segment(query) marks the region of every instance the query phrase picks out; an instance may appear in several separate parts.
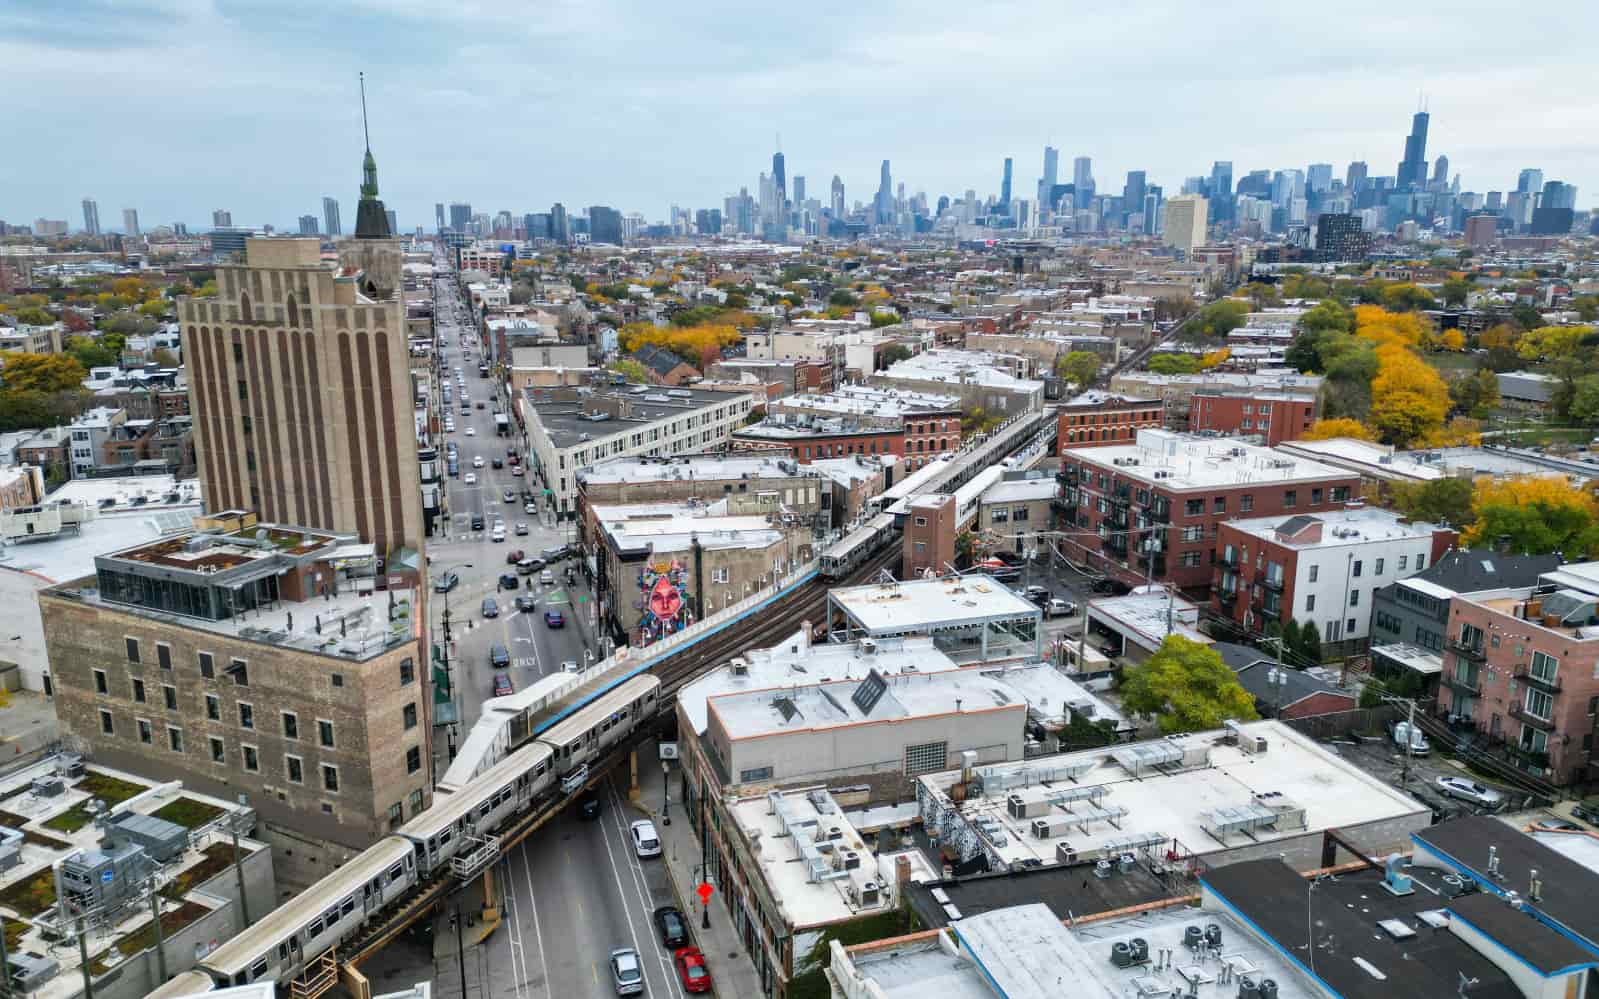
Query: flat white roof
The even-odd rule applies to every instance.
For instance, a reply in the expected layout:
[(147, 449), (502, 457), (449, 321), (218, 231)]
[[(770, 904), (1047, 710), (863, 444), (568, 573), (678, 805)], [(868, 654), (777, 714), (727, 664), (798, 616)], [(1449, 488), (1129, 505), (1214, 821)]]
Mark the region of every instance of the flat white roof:
[[(1246, 534), (1286, 547), (1298, 550), (1327, 549), (1389, 541), (1431, 539), (1436, 527), (1423, 523), (1401, 523), (1401, 515), (1388, 510), (1374, 507), (1336, 509), (1296, 515), (1278, 515), (1230, 522), (1229, 526)], [(1279, 535), (1278, 530), (1292, 521), (1312, 521), (1320, 521), (1323, 527), (1320, 539), (1315, 541), (1303, 539), (1293, 540)]]
[(773, 403), (775, 408), (783, 410), (799, 410), (846, 415), (868, 415), (894, 417), (961, 408), (960, 398), (955, 396), (871, 386), (849, 385), (831, 393), (804, 393), (786, 397)]
[(984, 503), (1020, 502), (1054, 499), (1058, 492), (1058, 486), (1054, 478), (1048, 475), (1042, 475), (1036, 478), (1007, 480), (998, 482), (990, 486), (981, 494), (980, 501)]
[[(1004, 863), (1027, 862), (1057, 865), (1057, 844), (1066, 843), (1084, 860), (1096, 859), (1102, 852), (1124, 852), (1117, 842), (1143, 834), (1168, 843), (1174, 839), (1199, 856), (1320, 831), (1427, 813), (1426, 807), (1278, 721), (1240, 723), (1244, 735), (1266, 739), (1267, 751), (1254, 754), (1227, 742), (1225, 731), (1211, 731), (981, 767), (982, 788), (969, 788), (966, 800), (952, 805), (947, 793), (962, 777), (958, 769), (917, 778), (942, 807), (953, 807), (968, 825), (989, 824), (1003, 832), (1004, 844), (985, 838)], [(1216, 811), (1248, 807), (1261, 800), (1304, 809), (1304, 824), (1283, 821), (1284, 828), (1252, 828), (1253, 841), (1241, 833), (1219, 834)], [(1064, 822), (1057, 834), (1043, 838), (1034, 835), (1031, 818), (1012, 818), (1006, 799), (1013, 794), (1039, 803), (1062, 791), (1079, 797), (1041, 812)], [(1133, 771), (1115, 758), (1129, 753), (1173, 753), (1177, 761)], [(1121, 809), (1114, 825), (1087, 808)], [(1070, 781), (1060, 775), (1076, 771)]]
[(914, 675), (901, 672), (884, 678), (887, 687), (866, 713), (854, 699), (864, 680), (853, 679), (806, 686), (719, 694), (709, 698), (708, 710), (716, 713), (730, 739), (748, 739), (785, 732), (826, 729), (873, 722), (1007, 708), (1020, 709), (1018, 724), (1026, 709), (1024, 696), (991, 673), (975, 670), (947, 670)]
[(1443, 666), (1441, 656), (1437, 653), (1404, 643), (1374, 646), (1370, 650), (1373, 655), (1380, 655), (1423, 675), (1436, 675), (1442, 673)]
[(102, 513), (82, 523), (78, 532), (68, 530), (48, 539), (6, 546), (0, 554), (0, 567), (45, 577), (53, 584), (95, 575), (95, 557), (156, 540), (168, 534), (192, 532), (192, 519), (203, 512), (197, 504), (183, 506), (141, 507), (138, 512)]
[(596, 484), (637, 483), (702, 479), (769, 478), (777, 479), (810, 477), (804, 467), (785, 459), (734, 454), (725, 456), (697, 455), (667, 460), (636, 458), (619, 458), (600, 462), (578, 471), (579, 481)]
[(199, 502), (202, 495), (198, 478), (179, 480), (171, 475), (143, 475), (139, 476), (89, 478), (69, 480), (47, 496), (46, 501), (76, 502), (98, 507), (103, 499), (111, 499), (115, 508), (125, 508), (141, 497), (146, 501), (141, 508), (163, 504), (167, 495), (176, 490), (180, 495), (180, 505), (192, 505)]
[(1223, 438), (1205, 438), (1163, 431), (1140, 430), (1137, 443), (1071, 450), (1069, 457), (1090, 463), (1125, 478), (1171, 490), (1200, 489), (1258, 484), (1284, 484), (1333, 478), (1347, 478), (1350, 472), (1278, 450)]
[(989, 668), (971, 667), (1004, 683), (1025, 698), (1031, 715), (1044, 724), (1053, 726), (1068, 724), (1074, 715), (1092, 723), (1109, 719), (1119, 731), (1132, 730), (1132, 726), (1118, 709), (1074, 680), (1050, 663), (1038, 662)]
[(1041, 389), (1043, 382), (1017, 378), (997, 365), (997, 359), (1006, 355), (976, 351), (949, 351), (937, 350), (923, 353), (895, 363), (881, 374), (887, 378), (958, 383), (967, 380), (983, 386), (1028, 391)]
[(703, 507), (691, 507), (684, 504), (661, 503), (657, 504), (597, 505), (591, 509), (600, 527), (623, 548), (636, 548), (648, 545), (661, 552), (686, 550), (696, 538), (704, 549), (763, 548), (781, 542), (783, 534), (762, 515), (720, 515), (713, 510)]
[(1039, 619), (1042, 613), (1035, 605), (985, 574), (837, 588), (830, 591), (830, 601), (846, 613), (856, 626), (872, 635), (914, 632), (938, 626), (1024, 618)]
[(1198, 606), (1159, 586), (1139, 587), (1127, 595), (1089, 600), (1088, 617), (1111, 627), (1130, 641), (1149, 652), (1157, 650), (1168, 634), (1177, 634), (1197, 643), (1209, 645), (1215, 640), (1197, 630)]

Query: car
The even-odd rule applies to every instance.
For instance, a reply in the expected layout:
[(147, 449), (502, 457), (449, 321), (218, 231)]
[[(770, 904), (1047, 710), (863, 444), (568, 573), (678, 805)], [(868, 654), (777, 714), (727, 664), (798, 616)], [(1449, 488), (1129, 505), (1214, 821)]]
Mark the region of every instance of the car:
[(504, 489), (502, 493), (502, 499), (504, 503), (509, 504), (514, 503), (516, 499), (515, 491), (511, 489)]
[(508, 669), (512, 663), (508, 647), (498, 643), (493, 643), (489, 651), (489, 659), (492, 668), (501, 669)]
[(502, 459), (496, 457), (491, 460), (491, 467), (495, 469), (503, 469), (504, 463)]
[(515, 590), (520, 588), (520, 578), (514, 573), (504, 573), (499, 577), (497, 588), (501, 590)]
[(485, 403), (480, 400), (476, 402), (476, 409), (481, 410), (485, 410)]
[(537, 514), (538, 510), (536, 503), (532, 501), (527, 501), (524, 506), (524, 511), (526, 514), (533, 515)]
[(468, 472), (463, 477), (463, 484), (468, 485), (475, 485), (477, 482), (477, 477), (474, 473)]
[(1053, 596), (1047, 587), (1035, 584), (1025, 587), (1022, 595), (1030, 601), (1041, 606)]
[(1059, 598), (1052, 597), (1042, 606), (1046, 616), (1051, 617), (1076, 614), (1078, 609), (1075, 602)]
[(1504, 797), (1502, 793), (1466, 778), (1454, 776), (1441, 776), (1436, 779), (1436, 785), (1440, 793), (1447, 797), (1453, 798), (1488, 808), (1495, 808), (1504, 803)]
[(546, 609), (544, 616), (547, 627), (554, 629), (564, 628), (564, 615), (560, 610)]
[(497, 521), (491, 531), (491, 542), (504, 542), (506, 538), (506, 530), (503, 522)]
[(534, 611), (537, 605), (537, 598), (530, 594), (523, 594), (517, 596), (514, 601), (516, 611), (524, 613)]
[(1573, 818), (1594, 825), (1599, 825), (1599, 797), (1587, 797), (1572, 808)]
[(530, 531), (529, 526), (524, 522), (517, 522), (515, 526), (514, 533), (518, 536), (527, 536)]
[(457, 587), (460, 581), (458, 574), (452, 571), (445, 573), (434, 581), (434, 593), (447, 593)]
[(491, 696), (496, 697), (501, 697), (508, 696), (514, 693), (514, 688), (510, 679), (506, 673), (495, 673), (493, 677), (493, 691)]
[(616, 995), (635, 995), (644, 993), (644, 982), (639, 954), (631, 948), (617, 948), (610, 953), (610, 966)]
[(712, 987), (712, 980), (701, 951), (694, 947), (683, 947), (674, 953), (674, 963), (684, 990), (690, 993), (707, 993)]
[(546, 549), (541, 552), (541, 556), (547, 561), (545, 562), (552, 564), (568, 557), (571, 553), (569, 546), (562, 545)]
[(519, 575), (530, 575), (543, 566), (542, 560), (535, 558), (524, 558), (517, 563), (516, 570)]
[(552, 570), (545, 568), (540, 575), (540, 582), (544, 585), (554, 585), (555, 579)]
[(524, 473), (523, 467), (519, 464), (511, 466), (510, 475), (514, 477), (521, 477)]
[(471, 463), (473, 468), (482, 468), (484, 465), (484, 460), (482, 456), (478, 455), (473, 458)]
[(1013, 581), (1021, 577), (1021, 572), (1013, 567), (1006, 566), (984, 570), (985, 573), (997, 581), (1006, 582)]
[(485, 524), (483, 515), (479, 513), (474, 513), (471, 518), (471, 530), (480, 530), (484, 529)]
[(663, 945), (674, 951), (688, 945), (690, 941), (688, 924), (681, 910), (674, 906), (663, 906), (654, 910), (653, 918)]
[(466, 436), (476, 436), (476, 431), (475, 427), (468, 426), (465, 431)]
[(1562, 832), (1573, 831), (1583, 831), (1583, 827), (1576, 823), (1560, 818), (1546, 818), (1532, 822), (1532, 828), (1539, 831), (1558, 831)]
[(446, 433), (453, 433), (456, 431), (456, 427), (453, 421), (447, 421), (444, 425), (444, 429)]
[(515, 549), (507, 553), (506, 562), (509, 565), (515, 565), (524, 560), (525, 556), (525, 552), (519, 549)]
[(591, 790), (586, 792), (578, 799), (578, 809), (579, 817), (586, 820), (597, 818), (602, 812), (602, 799), (597, 792)]
[(499, 607), (497, 601), (494, 597), (485, 597), (482, 602), (481, 609), (482, 616), (485, 618), (495, 618), (499, 616)]
[(661, 856), (661, 842), (654, 823), (647, 819), (633, 821), (630, 827), (630, 834), (637, 856), (642, 859), (647, 859)]
[(562, 662), (561, 666), (564, 673), (577, 673), (581, 671), (579, 663), (575, 660), (567, 660)]

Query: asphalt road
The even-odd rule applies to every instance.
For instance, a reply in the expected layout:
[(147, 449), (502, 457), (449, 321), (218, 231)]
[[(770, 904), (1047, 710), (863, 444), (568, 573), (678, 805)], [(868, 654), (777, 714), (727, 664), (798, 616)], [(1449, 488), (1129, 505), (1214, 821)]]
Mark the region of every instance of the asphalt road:
[[(555, 585), (542, 585), (538, 575), (519, 577), (517, 590), (501, 589), (500, 576), (515, 572), (507, 557), (518, 549), (530, 556), (568, 542), (567, 528), (556, 526), (546, 512), (527, 514), (521, 495), (528, 477), (513, 475), (507, 452), (519, 444), (494, 432), (495, 391), (493, 380), (478, 375), (479, 354), (471, 320), (452, 280), (439, 281), (435, 302), (444, 377), (452, 388), (452, 401), (446, 412), (456, 427), (443, 438), (457, 445), (460, 476), (447, 480), (449, 523), (428, 545), (430, 579), (453, 570), (461, 581), (448, 595), (435, 595), (431, 601), (433, 635), (442, 636), (445, 610), (450, 616), (451, 657), (460, 722), (456, 736), (457, 745), (480, 714), (483, 701), (491, 696), (495, 672), (489, 661), (491, 645), (503, 645), (510, 653), (513, 667), (505, 671), (518, 690), (571, 662), (586, 665), (593, 629), (587, 616), (592, 610), (592, 596), (576, 572), (573, 586), (565, 582), (564, 569), (573, 562), (558, 563), (553, 569)], [(436, 767), (448, 766), (449, 738), (442, 733), (435, 741)], [(535, 595), (537, 611), (519, 614), (513, 604), (518, 594)], [(566, 627), (552, 630), (544, 622), (545, 609), (562, 609)], [(485, 597), (494, 597), (500, 611), (498, 618), (484, 618), (481, 608)], [(491, 540), (496, 521), (506, 524), (506, 538), (502, 543)], [(472, 404), (467, 414), (460, 411), (463, 391)], [(471, 529), (473, 515), (483, 516), (483, 529)], [(468, 472), (477, 476), (474, 485), (464, 482)], [(511, 504), (503, 500), (507, 489), (515, 494)], [(481, 456), (484, 466), (474, 469), (473, 458)], [(456, 383), (455, 367), (461, 367), (462, 383)], [(499, 470), (491, 466), (496, 457), (504, 463)], [(462, 345), (463, 333), (473, 345)]]
[[(598, 999), (615, 995), (608, 966), (610, 950), (630, 946), (641, 954), (648, 996), (685, 998), (666, 949), (660, 944), (651, 917), (655, 908), (674, 902), (663, 863), (638, 859), (632, 847), (627, 827), (641, 815), (626, 802), (625, 793), (608, 782), (600, 786), (605, 805), (598, 820), (583, 821), (570, 808), (512, 850), (495, 866), (503, 923), (482, 945), (468, 947), (465, 961), (466, 996), (472, 999)], [(403, 939), (369, 961), (363, 970), (378, 988), (400, 987), (423, 978), (433, 982), (434, 995), (444, 999), (462, 996), (461, 967), (453, 953), (436, 960), (427, 945)], [(452, 932), (445, 921), (436, 932)]]

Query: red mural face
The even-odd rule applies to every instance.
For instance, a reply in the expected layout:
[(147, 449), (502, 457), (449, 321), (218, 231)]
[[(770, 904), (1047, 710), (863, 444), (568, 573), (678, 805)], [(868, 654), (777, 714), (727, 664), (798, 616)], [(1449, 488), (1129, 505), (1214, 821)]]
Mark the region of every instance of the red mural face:
[(656, 582), (648, 598), (648, 607), (658, 620), (666, 621), (675, 619), (684, 606), (681, 594), (667, 576), (662, 576)]

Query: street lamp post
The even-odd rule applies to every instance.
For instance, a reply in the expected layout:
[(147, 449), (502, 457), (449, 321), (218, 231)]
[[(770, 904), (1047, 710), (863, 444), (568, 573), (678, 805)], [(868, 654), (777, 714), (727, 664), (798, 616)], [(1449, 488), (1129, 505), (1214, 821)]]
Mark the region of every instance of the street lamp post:
[(1267, 682), (1273, 693), (1272, 705), (1273, 709), (1273, 718), (1280, 714), (1282, 694), (1287, 682), (1287, 670), (1274, 667), (1267, 672)]
[[(443, 639), (443, 660), (448, 684), (451, 704), (456, 705), (455, 688), (450, 650), (452, 639), (451, 631), (450, 594), (453, 587), (447, 586), (444, 592), (445, 604), (441, 620)], [(458, 718), (451, 721), (448, 736), (447, 748), (449, 761), (453, 763), (457, 750)], [(475, 568), (474, 563), (461, 563), (443, 569), (440, 577), (441, 581), (447, 580), (451, 572), (461, 568)]]
[(663, 825), (667, 826), (671, 825), (670, 810), (670, 761), (662, 758), (661, 762), (663, 774), (663, 790), (664, 794), (662, 819)]

